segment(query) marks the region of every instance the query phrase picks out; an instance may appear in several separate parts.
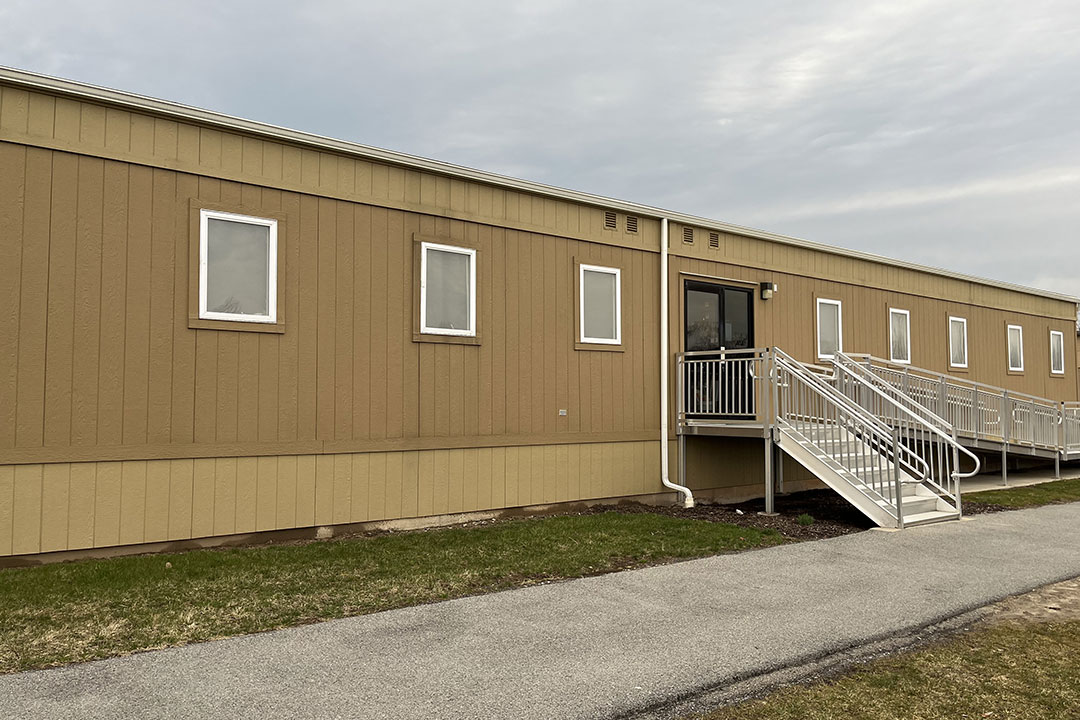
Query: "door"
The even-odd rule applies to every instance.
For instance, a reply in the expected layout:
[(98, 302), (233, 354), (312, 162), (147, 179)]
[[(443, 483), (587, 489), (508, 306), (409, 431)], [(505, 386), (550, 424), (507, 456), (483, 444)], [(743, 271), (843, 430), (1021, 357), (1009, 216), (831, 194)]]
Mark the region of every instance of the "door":
[(753, 373), (754, 361), (751, 354), (737, 351), (753, 348), (753, 290), (699, 281), (688, 281), (684, 285), (684, 352), (703, 354), (686, 357), (684, 384), (686, 407), (690, 414), (735, 418), (755, 415)]

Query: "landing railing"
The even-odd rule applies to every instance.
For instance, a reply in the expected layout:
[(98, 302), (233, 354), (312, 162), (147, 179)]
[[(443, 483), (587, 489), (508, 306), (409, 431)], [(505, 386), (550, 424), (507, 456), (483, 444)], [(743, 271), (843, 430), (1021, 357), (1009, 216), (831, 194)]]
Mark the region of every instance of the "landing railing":
[(764, 421), (763, 410), (766, 406), (766, 384), (768, 380), (767, 349), (750, 349), (692, 352), (681, 353), (676, 356), (678, 390), (677, 418), (680, 426), (698, 423)]
[(1080, 403), (1063, 403), (907, 365), (900, 365), (868, 355), (853, 355), (848, 357), (952, 426), (959, 436), (977, 441), (984, 440), (1008, 446), (1055, 452), (1061, 454), (1080, 453)]

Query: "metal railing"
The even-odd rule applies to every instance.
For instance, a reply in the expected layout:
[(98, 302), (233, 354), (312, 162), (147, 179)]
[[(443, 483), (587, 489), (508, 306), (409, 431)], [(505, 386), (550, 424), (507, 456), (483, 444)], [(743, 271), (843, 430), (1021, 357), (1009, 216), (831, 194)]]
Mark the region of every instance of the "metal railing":
[(953, 427), (958, 436), (977, 441), (984, 440), (1011, 446), (1057, 452), (1060, 456), (1080, 452), (1080, 403), (1055, 401), (908, 365), (900, 365), (868, 355), (850, 355), (848, 359), (864, 368)]
[(921, 482), (929, 478), (931, 470), (929, 463), (901, 442), (899, 429), (890, 427), (820, 376), (778, 349), (771, 352), (772, 365), (774, 422), (779, 428), (791, 431), (858, 479), (850, 486), (877, 503), (896, 520), (899, 527), (903, 527), (902, 489), (904, 482)]
[(767, 364), (767, 352), (764, 348), (680, 353), (676, 356), (678, 391), (677, 418), (680, 425), (691, 424), (695, 421), (734, 420), (760, 420), (759, 410), (765, 406), (765, 383), (768, 379)]
[[(835, 377), (834, 381), (839, 390), (890, 427), (898, 429), (903, 443), (929, 463), (929, 477), (925, 480), (942, 497), (948, 500), (959, 513), (961, 509), (959, 480), (975, 476), (980, 471), (981, 463), (977, 456), (958, 442), (956, 429), (943, 418), (902, 392), (851, 357), (838, 353), (834, 359)], [(973, 469), (967, 472), (960, 472), (962, 455)]]

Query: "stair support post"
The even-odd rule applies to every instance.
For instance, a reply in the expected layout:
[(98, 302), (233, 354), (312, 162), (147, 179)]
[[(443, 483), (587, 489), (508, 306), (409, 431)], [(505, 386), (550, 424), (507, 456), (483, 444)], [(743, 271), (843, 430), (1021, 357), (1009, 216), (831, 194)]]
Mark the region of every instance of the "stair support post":
[(767, 429), (764, 435), (764, 448), (765, 515), (775, 515), (775, 489), (773, 469), (773, 464), (774, 444), (771, 430)]
[(1012, 405), (1007, 391), (1005, 391), (1002, 397), (1001, 416), (1000, 420), (1002, 436), (1001, 459), (1001, 477), (1003, 486), (1007, 486), (1007, 458), (1009, 439), (1012, 423)]
[(897, 525), (898, 529), (904, 529), (902, 489), (900, 477), (899, 442), (899, 429), (893, 426), (892, 431), (892, 444), (893, 460), (892, 464), (893, 474), (893, 482), (896, 501), (896, 509)]

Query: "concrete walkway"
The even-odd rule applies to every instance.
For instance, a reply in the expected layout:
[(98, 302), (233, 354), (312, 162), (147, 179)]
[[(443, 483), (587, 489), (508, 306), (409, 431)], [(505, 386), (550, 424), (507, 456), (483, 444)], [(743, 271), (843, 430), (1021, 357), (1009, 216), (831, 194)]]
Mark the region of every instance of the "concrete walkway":
[(961, 494), (991, 490), (1021, 487), (1051, 482), (1061, 479), (1073, 479), (1080, 478), (1080, 465), (1073, 462), (1068, 464), (1061, 464), (1061, 478), (1056, 477), (1052, 466), (1020, 471), (1010, 471), (1007, 475), (1004, 485), (999, 474), (983, 474), (970, 478), (961, 480)]
[(889, 532), (871, 531), (850, 536), (547, 585), (76, 666), (0, 677), (0, 718), (219, 718), (265, 720), (284, 718), (615, 718), (732, 683), (733, 679), (788, 666), (901, 631), (918, 628), (1033, 587), (1080, 575), (1080, 503), (980, 516), (967, 521)]

